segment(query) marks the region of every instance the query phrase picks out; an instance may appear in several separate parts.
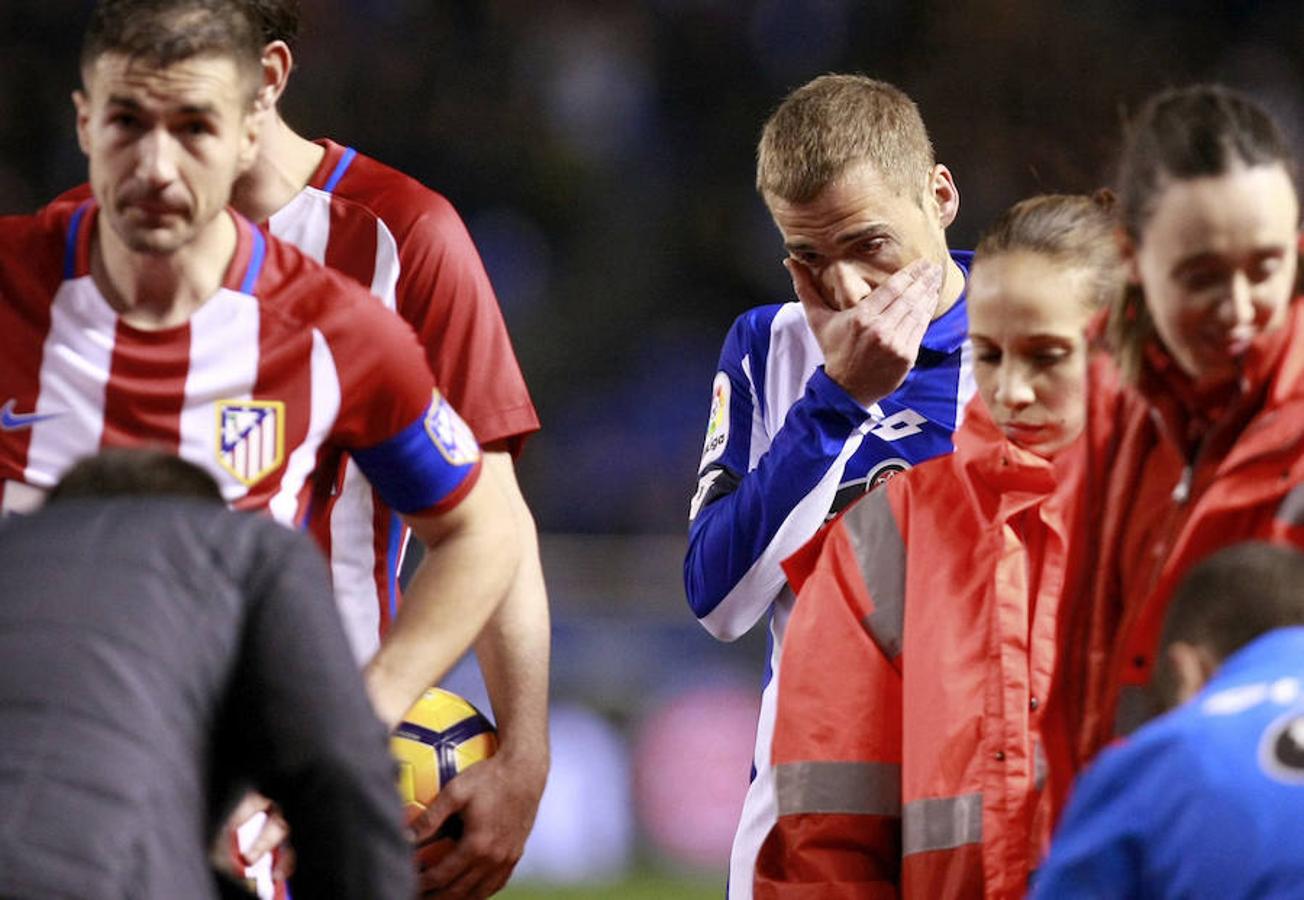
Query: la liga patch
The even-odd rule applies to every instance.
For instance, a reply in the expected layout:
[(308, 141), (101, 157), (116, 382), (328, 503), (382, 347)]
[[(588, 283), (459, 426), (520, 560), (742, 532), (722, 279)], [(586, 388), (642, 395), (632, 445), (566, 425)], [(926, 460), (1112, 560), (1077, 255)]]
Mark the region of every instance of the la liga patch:
[(727, 374), (722, 371), (717, 373), (713, 381), (711, 406), (702, 457), (699, 466), (699, 471), (710, 463), (719, 459), (723, 454), (728, 442), (730, 423), (730, 409), (731, 383)]

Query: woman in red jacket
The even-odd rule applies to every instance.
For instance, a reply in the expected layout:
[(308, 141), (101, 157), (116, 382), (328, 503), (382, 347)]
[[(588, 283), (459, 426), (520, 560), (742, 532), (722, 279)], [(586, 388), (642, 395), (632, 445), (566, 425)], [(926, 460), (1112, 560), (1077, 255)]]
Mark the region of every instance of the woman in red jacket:
[(1151, 711), (1146, 692), (1160, 626), (1174, 585), (1196, 561), (1229, 544), (1253, 538), (1285, 540), (1304, 547), (1304, 304), (1295, 298), (1300, 216), (1295, 167), (1288, 144), (1269, 116), (1250, 99), (1219, 86), (1201, 86), (1165, 92), (1148, 101), (1128, 130), (1119, 180), (1122, 243), (1129, 284), (1110, 311), (1110, 340), (1123, 377), (1134, 387), (1112, 426), (1117, 446), (1092, 466), (1109, 478), (1098, 523), (1090, 534), (1092, 564), (1065, 615), (1064, 707), (1077, 733), (1073, 763), (1079, 767), (1113, 737), (1138, 725)]
[(756, 898), (1021, 897), (1048, 838), (1052, 813), (1041, 741), (1043, 707), (1055, 665), (1058, 600), (1070, 562), (1069, 536), (1080, 527), (1086, 406), (1108, 406), (1113, 391), (1090, 375), (1085, 329), (1094, 308), (1122, 288), (1111, 218), (1089, 198), (1052, 196), (1029, 199), (1013, 207), (979, 243), (968, 291), (974, 372), (980, 397), (969, 405), (952, 454), (900, 475), (856, 504), (785, 566), (798, 597), (784, 649), (773, 751), (780, 817), (763, 848), (757, 865)]

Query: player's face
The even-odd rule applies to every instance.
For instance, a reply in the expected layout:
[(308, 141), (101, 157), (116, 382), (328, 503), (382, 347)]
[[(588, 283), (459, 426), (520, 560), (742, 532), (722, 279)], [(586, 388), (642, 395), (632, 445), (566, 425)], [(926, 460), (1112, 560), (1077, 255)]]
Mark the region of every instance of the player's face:
[(114, 52), (101, 55), (86, 74), (85, 91), (74, 94), (79, 141), (88, 158), (91, 187), (102, 208), (102, 214), (120, 240), (136, 253), (169, 255), (193, 240), (228, 203), (233, 181), (253, 161), (257, 127), (248, 84), (231, 58), (206, 55), (159, 68)]
[(1173, 181), (1162, 188), (1136, 246), (1124, 245), (1132, 279), (1141, 284), (1156, 331), (1175, 362), (1196, 381), (1212, 385), (1238, 376), (1240, 359), (1254, 339), (1283, 325), (1290, 300), (1297, 266), (1299, 202), (1286, 171), (1279, 164), (1247, 168), (1238, 166), (1219, 176)]
[(1048, 459), (1073, 442), (1085, 424), (1087, 361), (1085, 330), (1090, 318), (1090, 280), (1085, 270), (1056, 263), (1043, 256), (1025, 251), (1015, 251), (980, 260), (973, 268), (967, 290), (970, 333), (974, 356), (974, 375), (980, 395), (994, 421), (1011, 441)]
[(852, 167), (811, 202), (795, 204), (767, 195), (767, 203), (790, 257), (810, 269), (826, 303), (837, 310), (851, 307), (897, 271), (923, 256), (946, 269), (947, 255), (944, 230), (955, 213), (938, 201), (936, 190), (955, 192), (949, 171), (939, 165), (920, 178), (918, 197), (901, 194), (887, 183), (876, 167), (868, 163)]

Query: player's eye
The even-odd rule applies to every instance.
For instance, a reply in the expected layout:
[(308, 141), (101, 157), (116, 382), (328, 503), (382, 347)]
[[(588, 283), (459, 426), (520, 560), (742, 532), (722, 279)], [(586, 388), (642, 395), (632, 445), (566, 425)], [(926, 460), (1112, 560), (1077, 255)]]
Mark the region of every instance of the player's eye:
[(207, 135), (213, 133), (213, 129), (210, 124), (202, 120), (192, 120), (183, 124), (180, 130), (184, 135), (192, 137)]
[(790, 256), (800, 262), (806, 265), (811, 266), (817, 265), (821, 260), (821, 255), (815, 251), (809, 250), (794, 250), (790, 252)]
[(1065, 360), (1070, 353), (1064, 349), (1048, 349), (1036, 352), (1033, 356), (1033, 363), (1042, 367), (1052, 366)]
[(863, 255), (870, 256), (876, 255), (883, 250), (887, 243), (887, 239), (882, 237), (877, 237), (863, 240), (857, 244), (857, 252)]
[(1257, 283), (1268, 279), (1278, 272), (1281, 268), (1283, 260), (1280, 255), (1276, 253), (1257, 258), (1249, 269), (1248, 276), (1252, 282)]
[(1001, 351), (991, 349), (977, 351), (975, 355), (975, 361), (980, 364), (985, 365), (995, 365), (1000, 363), (1002, 356)]

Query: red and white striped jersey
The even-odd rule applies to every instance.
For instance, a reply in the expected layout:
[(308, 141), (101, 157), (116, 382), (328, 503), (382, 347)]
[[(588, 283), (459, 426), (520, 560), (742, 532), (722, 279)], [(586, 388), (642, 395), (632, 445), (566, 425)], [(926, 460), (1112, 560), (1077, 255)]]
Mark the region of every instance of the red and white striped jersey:
[(217, 479), (228, 502), (237, 508), (266, 510), (286, 525), (308, 523), (318, 500), (329, 494), (335, 459), (348, 451), (394, 509), (415, 514), (451, 508), (469, 491), (479, 471), (479, 452), (469, 431), (435, 389), (412, 330), (382, 310), (356, 284), (314, 263), (291, 245), (269, 237), (233, 212), (239, 241), (222, 286), (181, 327), (143, 332), (120, 320), (89, 276), (90, 247), (99, 208), (92, 200), (80, 205), (54, 204), (34, 216), (0, 218), (0, 505), (6, 512), (31, 510), (73, 462), (106, 446), (149, 445), (168, 449), (204, 468)]
[[(539, 423), (486, 272), (463, 222), (447, 199), (400, 172), (332, 141), (322, 140), (325, 155), (306, 187), (266, 222), (270, 234), (293, 243), (315, 259), (365, 285), (388, 308), (399, 313), (417, 333), (436, 383), (484, 446), (502, 447), (516, 454)], [(399, 603), (398, 575), (407, 533), (400, 520), (360, 475), (357, 466), (346, 459), (342, 461), (330, 507), (313, 525), (317, 539), (329, 551), (337, 600), (360, 663), (372, 656)]]

